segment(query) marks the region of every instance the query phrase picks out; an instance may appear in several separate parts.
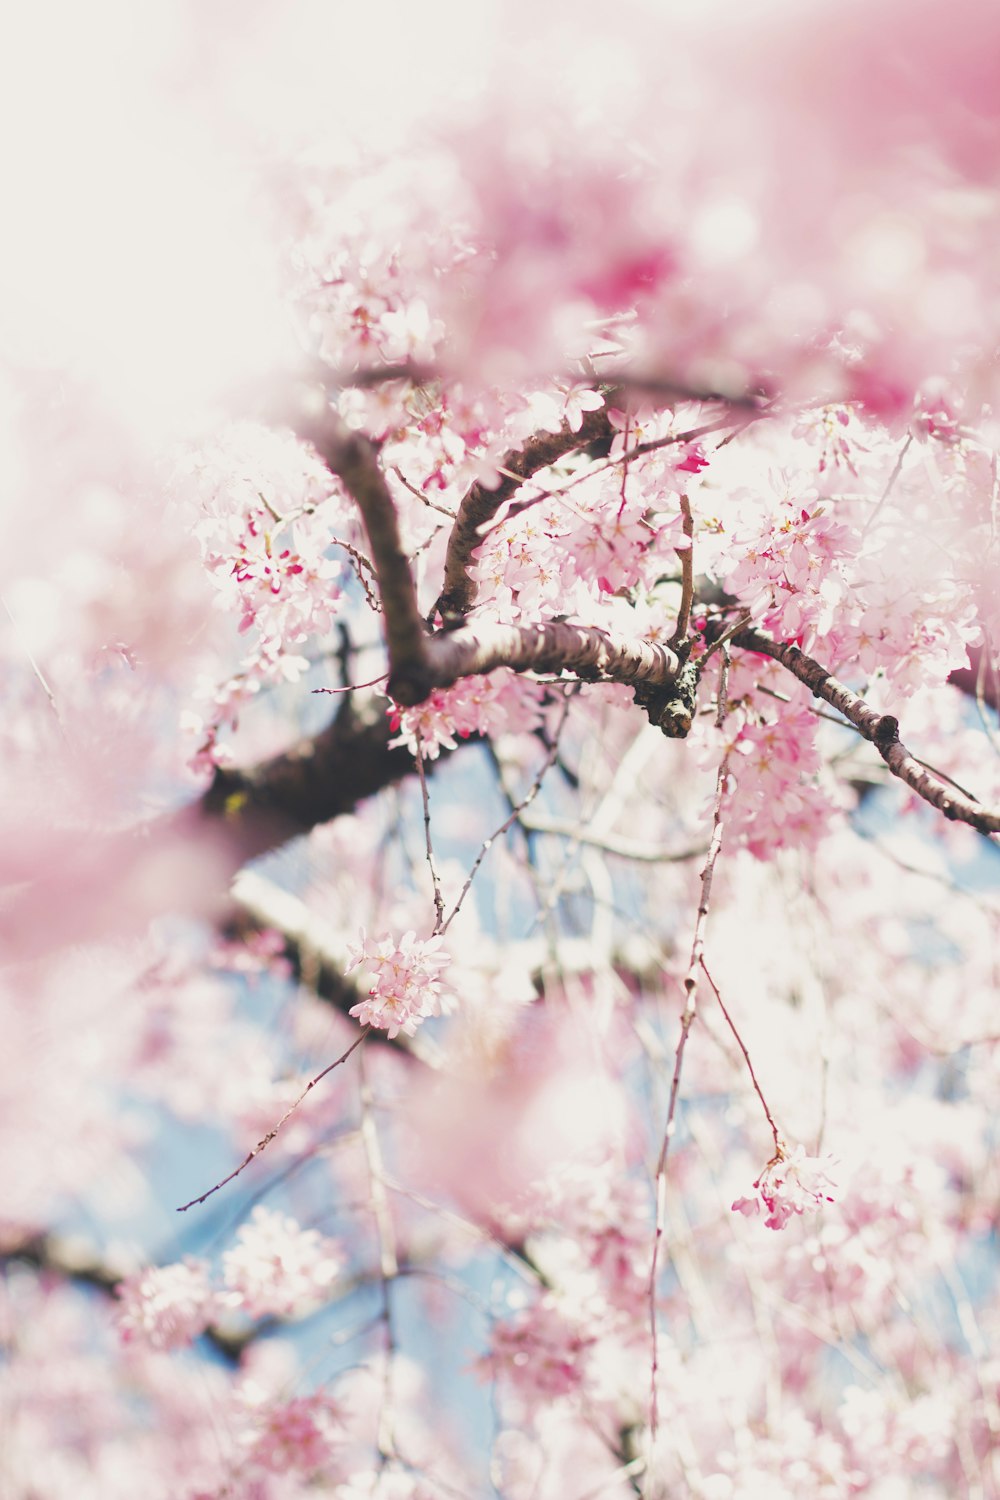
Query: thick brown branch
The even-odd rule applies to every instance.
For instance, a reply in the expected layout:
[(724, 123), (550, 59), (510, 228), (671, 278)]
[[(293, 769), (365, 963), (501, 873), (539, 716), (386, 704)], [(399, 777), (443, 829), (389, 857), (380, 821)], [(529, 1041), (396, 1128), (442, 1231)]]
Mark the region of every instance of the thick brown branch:
[(765, 655), (779, 662), (812, 692), (835, 708), (867, 739), (874, 745), (891, 772), (919, 796), (952, 820), (963, 821), (984, 834), (1000, 833), (1000, 812), (985, 807), (929, 771), (912, 756), (900, 739), (898, 721), (892, 716), (878, 713), (816, 661), (793, 644), (777, 642), (758, 630), (748, 629), (739, 632), (733, 639), (735, 646)]
[(414, 771), (413, 757), (406, 748), (389, 744), (394, 735), (379, 699), (362, 700), (348, 699), (334, 721), (325, 730), (250, 768), (219, 770), (211, 787), (186, 815), (190, 819), (208, 819), (223, 829), (234, 858), (234, 869), (318, 825), (353, 811), (358, 803)]
[(480, 528), (487, 524), (528, 478), (573, 451), (601, 439), (609, 439), (614, 433), (606, 408), (586, 413), (579, 431), (573, 431), (565, 423), (558, 433), (540, 432), (527, 441), (521, 449), (507, 454), (500, 463), (505, 475), (494, 490), (479, 484), (474, 485), (463, 498), (447, 546), (443, 588), (434, 608), (446, 625), (458, 623), (468, 612), (475, 600), (475, 586), (470, 575), (473, 554), (483, 540)]
[(340, 478), (359, 507), (366, 530), (384, 612), (386, 640), (390, 664), (389, 691), (392, 696), (407, 702), (400, 694), (417, 694), (411, 701), (421, 701), (430, 690), (424, 644), (424, 625), (420, 616), (410, 564), (402, 548), (395, 505), (379, 463), (376, 445), (364, 435), (350, 429), (334, 411), (328, 409), (317, 421), (302, 423), (301, 435), (310, 439), (330, 469)]
[(676, 654), (668, 648), (642, 639), (622, 638), (596, 627), (554, 622), (524, 626), (480, 623), (438, 633), (428, 641), (429, 668), (434, 686), (445, 687), (465, 676), (487, 673), (502, 665), (516, 671), (570, 672), (587, 680), (615, 681), (633, 685), (669, 686), (676, 678), (680, 666)]

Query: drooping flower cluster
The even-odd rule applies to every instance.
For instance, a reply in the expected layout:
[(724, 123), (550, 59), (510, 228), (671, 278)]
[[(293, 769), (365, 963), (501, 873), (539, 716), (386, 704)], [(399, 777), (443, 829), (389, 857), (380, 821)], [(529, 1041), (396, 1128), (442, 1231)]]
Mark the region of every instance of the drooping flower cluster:
[(834, 1161), (829, 1157), (808, 1157), (801, 1143), (789, 1154), (782, 1145), (753, 1185), (754, 1197), (743, 1196), (733, 1202), (732, 1210), (750, 1218), (765, 1211), (765, 1226), (773, 1230), (782, 1230), (793, 1216), (816, 1211), (825, 1203), (835, 1201), (831, 1190), (836, 1187), (830, 1173)]
[(351, 947), (351, 960), (345, 972), (360, 966), (365, 968), (369, 985), (368, 997), (350, 1009), (350, 1014), (357, 1017), (362, 1025), (385, 1030), (391, 1040), (401, 1033), (412, 1036), (423, 1019), (439, 1012), (442, 988), (439, 977), (450, 961), (450, 956), (442, 951), (443, 939), (439, 936), (424, 940), (417, 939), (414, 931), (406, 932), (398, 943), (388, 934), (370, 940), (362, 928), (360, 943)]

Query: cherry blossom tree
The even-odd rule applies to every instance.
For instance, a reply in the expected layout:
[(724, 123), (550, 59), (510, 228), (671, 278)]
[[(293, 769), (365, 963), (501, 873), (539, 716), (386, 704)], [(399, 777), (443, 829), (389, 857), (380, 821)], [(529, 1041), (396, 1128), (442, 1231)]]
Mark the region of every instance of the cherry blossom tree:
[(18, 137), (4, 330), (3, 763), (0, 864), (2, 1483), (15, 1499), (281, 1500), (306, 1493), (356, 1500), (1000, 1496), (996, 1158), (1000, 617), (997, 463), (1000, 319), (1000, 13), (984, 0), (713, 4), (377, 9), (368, 27), (336, 6), (158, 2), (145, 17), (112, 1), (24, 22)]

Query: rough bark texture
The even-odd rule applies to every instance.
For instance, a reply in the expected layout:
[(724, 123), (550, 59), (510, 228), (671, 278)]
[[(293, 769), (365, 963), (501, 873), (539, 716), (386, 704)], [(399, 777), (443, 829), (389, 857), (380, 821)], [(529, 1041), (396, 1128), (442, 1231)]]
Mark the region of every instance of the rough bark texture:
[(758, 630), (747, 629), (733, 637), (734, 646), (764, 654), (779, 662), (812, 692), (835, 708), (873, 744), (891, 772), (947, 818), (968, 823), (982, 833), (992, 836), (1000, 831), (1000, 811), (983, 806), (923, 766), (907, 749), (900, 739), (898, 720), (893, 716), (879, 714), (817, 662), (792, 644), (776, 642)]

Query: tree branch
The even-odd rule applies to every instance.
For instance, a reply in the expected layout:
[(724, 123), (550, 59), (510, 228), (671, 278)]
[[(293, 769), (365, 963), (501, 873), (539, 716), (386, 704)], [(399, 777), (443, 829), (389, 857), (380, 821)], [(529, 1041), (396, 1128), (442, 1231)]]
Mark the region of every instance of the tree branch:
[(812, 692), (835, 708), (875, 747), (890, 771), (919, 796), (952, 820), (963, 821), (988, 836), (1000, 832), (1000, 812), (986, 808), (923, 766), (906, 748), (899, 737), (899, 724), (895, 717), (878, 713), (816, 661), (793, 644), (776, 642), (759, 630), (745, 629), (733, 636), (733, 644), (742, 649), (758, 652), (779, 662)]
[[(418, 610), (411, 569), (401, 547), (394, 503), (380, 468), (374, 443), (349, 429), (335, 413), (328, 412), (318, 417), (304, 417), (299, 427), (357, 501), (367, 531), (382, 602), (390, 667), (388, 691), (398, 704), (412, 706), (424, 701), (435, 687), (447, 687), (463, 676), (485, 674), (502, 665), (517, 671), (569, 671), (581, 676), (655, 687), (671, 685), (681, 664), (669, 648), (612, 636), (600, 629), (550, 621), (534, 626), (507, 626), (487, 623), (448, 629), (429, 636)], [(540, 433), (507, 459), (513, 473), (494, 492), (475, 485), (463, 502), (450, 539), (445, 579), (445, 618), (456, 626), (474, 596), (467, 569), (479, 537), (478, 528), (519, 485), (523, 477), (565, 453), (613, 430), (603, 409), (575, 433), (565, 426), (558, 434)]]
[(436, 633), (427, 643), (431, 679), (435, 687), (446, 687), (465, 676), (487, 673), (503, 665), (515, 671), (570, 672), (586, 680), (616, 681), (630, 685), (670, 686), (676, 678), (680, 667), (676, 653), (667, 647), (641, 639), (624, 638), (595, 627), (553, 621), (524, 627), (477, 621), (474, 625)]
[(390, 667), (388, 691), (399, 702), (420, 702), (431, 692), (426, 658), (424, 624), (418, 608), (411, 567), (401, 544), (395, 505), (379, 463), (377, 446), (363, 434), (351, 430), (333, 410), (327, 409), (318, 420), (304, 420), (300, 425), (300, 435), (309, 439), (332, 472), (341, 479), (361, 510), (380, 591)]
[(218, 770), (212, 784), (186, 816), (223, 826), (233, 852), (234, 869), (316, 826), (353, 811), (360, 802), (413, 772), (415, 761), (407, 748), (390, 744), (394, 734), (379, 698), (346, 697), (332, 723), (318, 734), (303, 738), (286, 750), (252, 767)]

